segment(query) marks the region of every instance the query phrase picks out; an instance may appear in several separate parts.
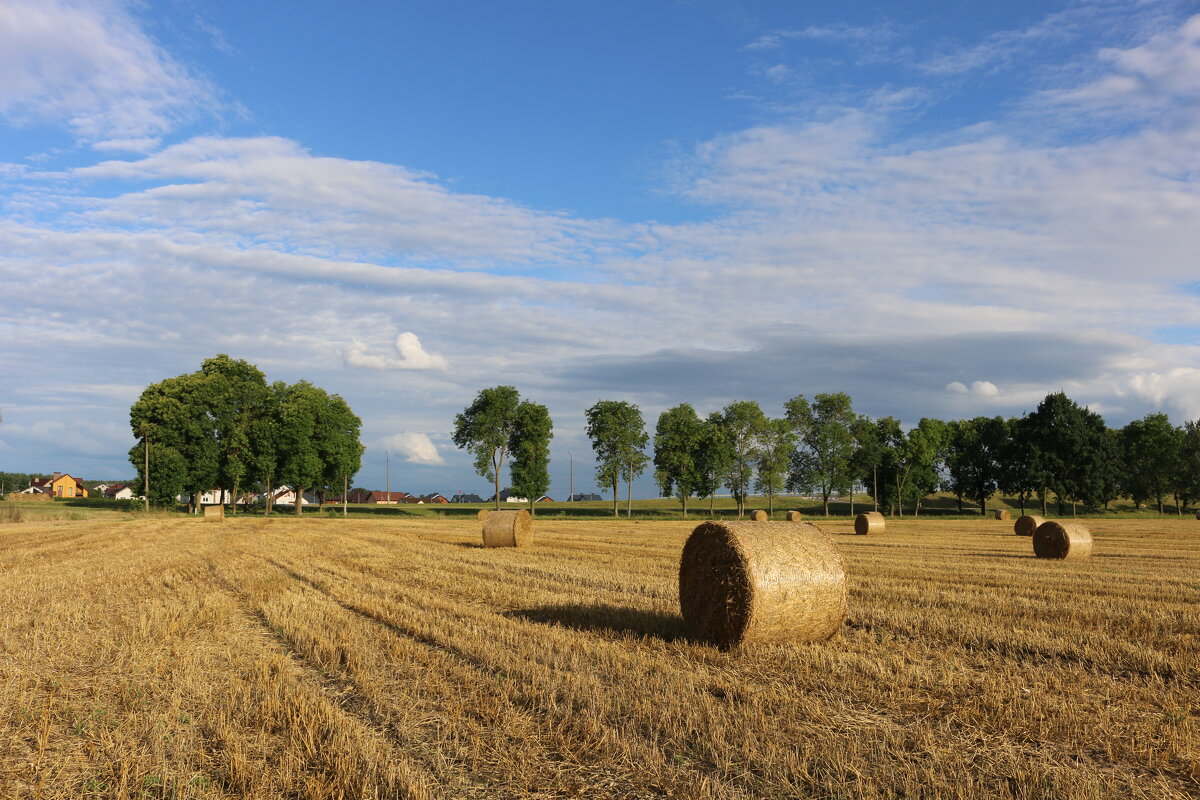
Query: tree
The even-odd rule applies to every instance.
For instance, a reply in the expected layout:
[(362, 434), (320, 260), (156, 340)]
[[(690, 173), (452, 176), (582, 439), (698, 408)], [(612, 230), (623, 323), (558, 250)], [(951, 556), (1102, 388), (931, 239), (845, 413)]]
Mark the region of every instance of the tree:
[[(883, 444), (880, 438), (880, 431), (875, 422), (866, 416), (857, 416), (851, 427), (854, 449), (850, 463), (852, 482), (855, 476), (865, 486), (870, 487), (875, 512), (879, 509), (878, 473), (879, 467), (883, 460)], [(852, 495), (851, 513), (853, 513), (853, 493)]]
[(705, 425), (691, 405), (684, 403), (660, 413), (654, 437), (654, 452), (655, 478), (663, 497), (675, 496), (681, 501), (683, 517), (688, 517), (688, 499), (702, 490), (705, 481), (700, 473), (701, 450), (705, 437)]
[(1189, 500), (1200, 498), (1200, 421), (1186, 421), (1180, 433), (1178, 469), (1176, 483), (1176, 493), (1182, 500), (1185, 507), (1189, 504)]
[(357, 438), (361, 423), (342, 398), (302, 380), (283, 391), (279, 408), (279, 477), (292, 487), (296, 495), (294, 513), (301, 516), (303, 492), (307, 489), (324, 489), (351, 477), (349, 470), (357, 471), (362, 450)]
[[(210, 490), (218, 483), (220, 456), (211, 410), (212, 388), (203, 375), (198, 372), (165, 379), (146, 388), (130, 410), (131, 428), (140, 441), (128, 454), (144, 486), (149, 483), (149, 502), (158, 505), (174, 505), (177, 495), (185, 493), (191, 496), (188, 507), (194, 510), (199, 493)], [(149, 461), (149, 475), (145, 470)]]
[(800, 490), (817, 490), (822, 496), (824, 515), (829, 516), (829, 499), (836, 492), (846, 491), (853, 482), (850, 468), (854, 449), (853, 427), (855, 420), (850, 397), (846, 393), (817, 394), (811, 405), (802, 394), (785, 403), (787, 418), (795, 428), (803, 445), (793, 459), (788, 485)]
[(1180, 442), (1166, 414), (1152, 412), (1142, 419), (1132, 421), (1122, 430), (1126, 475), (1126, 485), (1130, 495), (1138, 506), (1152, 499), (1156, 502), (1159, 513), (1163, 514), (1163, 497), (1171, 492), (1178, 467)]
[(259, 421), (268, 413), (269, 391), (264, 374), (255, 366), (243, 360), (236, 360), (223, 353), (202, 362), (201, 373), (206, 381), (219, 458), (216, 487), (231, 490), (233, 510), (235, 514), (241, 491), (251, 477), (255, 459), (254, 433)]
[(474, 457), (474, 465), (478, 475), (494, 482), (496, 508), (500, 509), (500, 477), (520, 401), (519, 393), (514, 386), (498, 386), (480, 391), (471, 405), (455, 417), (455, 428), (452, 439), (458, 448), (468, 450)]
[(550, 485), (549, 466), (549, 446), (553, 433), (553, 423), (545, 406), (524, 399), (517, 407), (508, 443), (508, 449), (511, 455), (510, 468), (512, 487), (520, 495), (528, 498), (531, 515), (536, 515), (536, 500), (548, 491)]
[(767, 419), (756, 401), (736, 401), (725, 407), (722, 413), (722, 424), (730, 455), (726, 477), (726, 483), (735, 500), (739, 519), (744, 515), (746, 497), (752, 484), (755, 464), (759, 456), (760, 440)]
[(902, 450), (902, 475), (899, 485), (899, 493), (902, 500), (909, 499), (913, 502), (914, 516), (919, 515), (921, 500), (936, 491), (941, 482), (940, 472), (945, 456), (948, 430), (945, 421), (923, 417), (916, 426), (907, 433)]
[(711, 519), (714, 515), (715, 497), (731, 467), (733, 456), (732, 449), (724, 425), (724, 416), (718, 412), (713, 412), (704, 420), (702, 436), (697, 452), (696, 467), (698, 478), (698, 495), (709, 499), (709, 515)]
[(949, 479), (948, 484), (960, 499), (960, 513), (962, 496), (966, 496), (979, 504), (981, 514), (987, 515), (986, 503), (988, 498), (997, 491), (1001, 482), (1002, 460), (1006, 452), (1009, 431), (1006, 421), (1000, 416), (990, 418), (982, 417), (949, 423), (946, 429), (946, 466)]
[(619, 483), (622, 476), (627, 479), (628, 516), (631, 516), (631, 486), (633, 478), (644, 470), (649, 461), (644, 451), (649, 439), (640, 410), (634, 404), (622, 401), (601, 400), (585, 411), (587, 430), (596, 458), (596, 478), (599, 485), (613, 488), (613, 514), (618, 517)]
[(1035, 466), (1037, 451), (1032, 441), (1031, 425), (1026, 417), (1010, 419), (1006, 421), (1007, 433), (1006, 443), (1000, 455), (1000, 471), (998, 477), (998, 490), (1004, 494), (1018, 497), (1022, 517), (1026, 512), (1026, 502), (1042, 487)]
[(758, 491), (768, 498), (768, 514), (773, 516), (773, 504), (774, 496), (783, 490), (787, 478), (792, 455), (795, 449), (797, 439), (794, 425), (786, 418), (767, 420), (760, 438), (758, 458), (756, 463)]

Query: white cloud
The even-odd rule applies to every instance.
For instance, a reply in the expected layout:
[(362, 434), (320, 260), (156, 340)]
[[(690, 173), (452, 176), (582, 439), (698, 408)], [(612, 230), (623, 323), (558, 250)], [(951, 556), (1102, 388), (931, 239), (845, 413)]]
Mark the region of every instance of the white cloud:
[(1192, 367), (1178, 367), (1162, 372), (1151, 372), (1129, 375), (1127, 387), (1118, 388), (1118, 395), (1131, 394), (1141, 400), (1151, 404), (1156, 408), (1174, 410), (1188, 420), (1200, 419), (1200, 368)]
[(344, 353), (345, 362), (351, 366), (380, 370), (396, 369), (401, 370), (430, 370), (443, 371), (448, 369), (448, 364), (445, 358), (440, 355), (427, 353), (423, 348), (417, 336), (410, 332), (403, 332), (397, 336), (394, 346), (399, 358), (368, 354), (363, 344), (356, 340)]
[(394, 450), (402, 455), (408, 463), (429, 466), (445, 465), (445, 461), (435, 445), (426, 433), (407, 431), (402, 433), (386, 437), (381, 440), (381, 444), (385, 449)]
[(953, 381), (946, 385), (945, 389), (951, 393), (981, 398), (994, 398), (1000, 395), (1000, 390), (995, 384), (989, 381), (974, 381), (969, 387), (960, 381)]
[(64, 125), (86, 140), (143, 138), (165, 133), (217, 106), (215, 89), (205, 80), (191, 73), (145, 34), (125, 3), (118, 0), (8, 0), (0, 5), (0, 114), (19, 124), (51, 123)]

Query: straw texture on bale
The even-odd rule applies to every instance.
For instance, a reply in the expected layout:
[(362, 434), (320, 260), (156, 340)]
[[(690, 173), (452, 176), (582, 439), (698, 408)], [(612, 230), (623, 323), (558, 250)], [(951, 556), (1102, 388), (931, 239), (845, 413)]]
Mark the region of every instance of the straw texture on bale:
[(1200, 511), (1197, 511), (1196, 516), (1197, 519), (1200, 520)]
[(802, 519), (802, 513), (798, 511), (793, 510), (787, 512), (786, 518), (788, 522), (800, 522)]
[(488, 515), (492, 512), (492, 509), (488, 509), (480, 509), (477, 513), (477, 520), (482, 521), (486, 519)]
[(1003, 509), (995, 511), (995, 519), (999, 521), (1008, 521), (1011, 517), (1010, 511), (1006, 509)]
[(769, 521), (769, 515), (767, 511), (759, 509), (751, 511), (749, 515), (749, 520), (757, 522), (764, 522)]
[(847, 607), (847, 583), (842, 558), (831, 538), (820, 528), (808, 523), (766, 522), (707, 522), (696, 527), (684, 546), (680, 562), (679, 587), (681, 611), (689, 632), (697, 639), (725, 649), (745, 644), (824, 641), (838, 631), (845, 619)]
[(1060, 522), (1051, 520), (1039, 525), (1033, 535), (1033, 544), (1035, 555), (1040, 558), (1055, 559), (1082, 559), (1090, 556), (1093, 548), (1093, 539), (1087, 528), (1081, 524), (1073, 522)]
[(884, 517), (880, 512), (874, 511), (860, 514), (856, 517), (854, 525), (856, 534), (863, 535), (874, 533), (884, 533), (886, 526), (886, 522)]
[(224, 505), (205, 505), (203, 508), (203, 517), (205, 521), (223, 521), (225, 517), (225, 509)]
[(1038, 527), (1046, 521), (1043, 517), (1034, 515), (1026, 515), (1018, 518), (1014, 524), (1014, 531), (1016, 535), (1025, 536), (1032, 536)]
[(527, 510), (502, 510), (491, 511), (483, 521), (483, 547), (525, 547), (531, 543), (533, 532), (533, 521)]

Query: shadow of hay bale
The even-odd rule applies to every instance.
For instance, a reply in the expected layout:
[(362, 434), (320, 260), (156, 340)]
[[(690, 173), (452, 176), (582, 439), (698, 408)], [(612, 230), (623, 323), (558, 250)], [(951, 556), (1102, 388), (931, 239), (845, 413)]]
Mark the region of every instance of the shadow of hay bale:
[(602, 604), (558, 604), (505, 612), (506, 617), (522, 619), (541, 624), (556, 625), (580, 631), (614, 633), (619, 635), (652, 636), (668, 642), (688, 640), (682, 617), (678, 614)]

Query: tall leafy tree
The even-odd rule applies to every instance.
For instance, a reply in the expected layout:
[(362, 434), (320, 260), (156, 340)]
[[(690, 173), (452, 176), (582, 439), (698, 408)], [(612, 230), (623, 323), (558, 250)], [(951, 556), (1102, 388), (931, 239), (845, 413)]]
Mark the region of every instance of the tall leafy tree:
[(1065, 501), (1081, 498), (1085, 494), (1088, 471), (1095, 462), (1102, 447), (1105, 427), (1099, 415), (1082, 408), (1063, 393), (1050, 393), (1025, 420), (1027, 440), (1033, 451), (1031, 470), (1039, 485), (1043, 513), (1046, 514), (1046, 495), (1048, 489), (1056, 493), (1060, 514), (1065, 513)]
[(746, 498), (753, 482), (755, 467), (760, 451), (760, 439), (768, 420), (756, 401), (735, 401), (724, 408), (722, 414), (722, 424), (729, 449), (730, 459), (725, 481), (736, 502), (738, 517), (742, 517), (745, 512)]
[(537, 499), (546, 493), (550, 487), (549, 464), (549, 449), (553, 431), (553, 424), (547, 407), (524, 399), (517, 407), (508, 443), (508, 449), (511, 455), (510, 468), (513, 489), (522, 496), (528, 498), (531, 515), (536, 515)]
[(1142, 419), (1130, 422), (1122, 431), (1128, 492), (1138, 506), (1153, 500), (1157, 504), (1158, 512), (1163, 514), (1163, 497), (1171, 492), (1179, 460), (1179, 438), (1165, 413), (1151, 413)]
[(949, 478), (948, 482), (958, 496), (966, 496), (979, 504), (981, 514), (987, 515), (986, 502), (999, 488), (1003, 466), (1002, 461), (1007, 451), (1009, 428), (1003, 417), (977, 417), (972, 419), (949, 423), (946, 428), (946, 466)]
[[(879, 511), (878, 471), (883, 459), (883, 444), (880, 438), (880, 432), (873, 419), (864, 415), (856, 417), (851, 427), (854, 448), (850, 463), (852, 482), (856, 479), (867, 488), (872, 497), (874, 510)], [(851, 511), (853, 515), (853, 494)]]
[(585, 411), (587, 430), (596, 458), (596, 478), (599, 485), (613, 488), (613, 515), (619, 516), (619, 484), (622, 477), (627, 479), (628, 508), (627, 515), (631, 515), (631, 487), (633, 478), (644, 470), (650, 460), (644, 452), (649, 440), (641, 413), (636, 405), (623, 401), (601, 400)]
[(242, 487), (246, 486), (254, 468), (255, 454), (254, 432), (260, 420), (270, 413), (269, 404), (270, 395), (264, 374), (255, 366), (243, 360), (233, 359), (224, 353), (204, 361), (201, 368), (211, 402), (210, 408), (219, 456), (216, 487), (230, 490), (235, 514)]
[(698, 478), (698, 495), (709, 499), (709, 517), (714, 517), (715, 497), (722, 485), (725, 476), (730, 470), (733, 459), (733, 453), (725, 428), (723, 415), (719, 412), (713, 412), (704, 421), (702, 436), (697, 452), (696, 467)]
[(941, 482), (940, 472), (945, 457), (948, 435), (946, 422), (931, 418), (922, 418), (916, 426), (908, 432), (901, 450), (902, 466), (899, 491), (902, 502), (907, 499), (913, 503), (914, 515), (919, 515), (922, 500), (936, 491)]
[(1200, 421), (1186, 421), (1180, 431), (1179, 455), (1176, 485), (1176, 493), (1182, 500), (1185, 507), (1193, 500), (1200, 498)]
[(821, 494), (824, 513), (828, 517), (830, 496), (848, 490), (853, 482), (851, 462), (854, 452), (853, 426), (856, 420), (849, 395), (844, 393), (816, 394), (811, 404), (802, 394), (785, 403), (786, 417), (796, 429), (803, 447), (793, 457), (789, 485), (800, 490), (816, 490)]
[(1000, 456), (1000, 472), (998, 478), (998, 490), (1005, 494), (1018, 497), (1022, 516), (1026, 514), (1026, 502), (1034, 496), (1042, 485), (1039, 475), (1036, 471), (1037, 449), (1033, 439), (1032, 427), (1027, 417), (1006, 420), (1007, 433), (1006, 444)]
[(340, 396), (332, 395), (305, 380), (286, 387), (280, 399), (279, 416), (279, 477), (294, 489), (296, 496), (294, 511), (296, 515), (302, 514), (302, 499), (307, 489), (323, 490), (350, 477), (349, 470), (357, 471), (362, 449), (358, 441), (360, 422)]
[(336, 394), (329, 397), (322, 425), (322, 435), (319, 440), (320, 453), (324, 466), (322, 478), (322, 490), (344, 493), (359, 470), (364, 449), (360, 441), (361, 421), (341, 396)]
[(494, 482), (496, 509), (500, 508), (500, 478), (521, 397), (514, 386), (497, 386), (480, 391), (471, 405), (455, 417), (455, 428), (452, 439), (457, 447), (468, 450), (474, 457), (474, 465), (478, 475)]
[(147, 387), (130, 410), (131, 428), (140, 441), (130, 452), (130, 460), (139, 472), (139, 480), (145, 481), (146, 446), (149, 445), (150, 479), (150, 501), (159, 505), (173, 504), (178, 493), (191, 496), (189, 506), (194, 509), (199, 494), (216, 486), (219, 480), (220, 452), (214, 426), (212, 386), (202, 373), (197, 372), (166, 379)]
[(768, 513), (773, 515), (774, 497), (785, 488), (792, 455), (795, 450), (797, 438), (794, 425), (786, 418), (766, 420), (760, 439), (759, 451), (756, 466), (758, 491), (768, 498)]
[(705, 425), (691, 405), (684, 403), (660, 413), (655, 431), (653, 461), (655, 468), (655, 478), (663, 497), (675, 496), (680, 500), (683, 516), (687, 518), (689, 497), (701, 493), (704, 483), (701, 473), (701, 451), (705, 437)]

